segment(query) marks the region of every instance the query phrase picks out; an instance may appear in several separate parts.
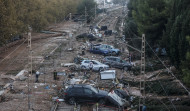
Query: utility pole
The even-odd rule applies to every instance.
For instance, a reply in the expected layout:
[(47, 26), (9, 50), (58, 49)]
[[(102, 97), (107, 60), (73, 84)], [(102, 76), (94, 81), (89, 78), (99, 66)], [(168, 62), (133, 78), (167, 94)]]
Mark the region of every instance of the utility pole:
[(86, 10), (87, 10), (85, 5), (85, 24), (87, 23), (87, 11)]
[(31, 107), (30, 98), (31, 94), (30, 96), (31, 91), (30, 93), (31, 89), (30, 88), (30, 74), (31, 73), (32, 76), (32, 48), (31, 44), (32, 44), (31, 34), (32, 28), (31, 27), (27, 27), (29, 28), (28, 37), (28, 41), (29, 55), (29, 60), (30, 68), (30, 73), (29, 72), (28, 75), (28, 82), (27, 80), (28, 84), (27, 82), (28, 86), (28, 111), (30, 111)]
[(95, 20), (97, 15), (96, 8), (96, 3), (95, 5)]
[[(140, 91), (142, 95), (141, 97), (140, 95), (139, 102), (139, 111), (141, 111), (141, 109), (143, 106), (144, 104), (145, 106), (145, 81), (146, 83), (145, 74), (145, 34), (143, 34), (142, 37), (142, 41), (141, 56), (141, 74), (143, 77), (140, 81)], [(141, 81), (142, 80), (144, 81)]]
[(105, 13), (105, 0), (104, 1), (104, 8), (103, 12)]

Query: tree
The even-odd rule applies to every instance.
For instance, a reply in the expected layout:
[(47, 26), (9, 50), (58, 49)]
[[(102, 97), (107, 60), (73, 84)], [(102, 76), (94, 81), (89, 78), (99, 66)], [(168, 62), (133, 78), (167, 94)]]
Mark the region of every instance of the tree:
[(85, 17), (85, 7), (86, 7), (87, 21), (88, 22), (90, 22), (94, 16), (94, 13), (95, 5), (97, 5), (94, 0), (82, 0), (79, 4), (77, 8), (77, 13), (84, 17)]
[[(183, 78), (184, 82), (190, 86), (190, 50), (188, 50), (188, 52), (186, 54), (186, 60), (182, 62), (182, 70), (184, 78), (183, 76)], [(189, 43), (190, 46), (190, 36), (187, 36), (186, 38)]]
[(185, 54), (186, 55), (188, 48), (189, 50), (189, 45), (186, 39), (186, 36), (189, 35), (190, 35), (190, 31), (189, 27), (190, 21), (190, 6), (189, 8), (190, 1), (188, 0), (175, 0), (171, 2), (172, 4), (172, 6), (169, 19), (168, 18), (168, 22), (166, 26), (166, 31), (164, 35), (163, 42), (164, 42), (164, 46), (167, 46), (168, 53), (170, 57), (172, 63), (178, 68), (180, 68), (181, 62), (182, 61), (186, 60)]
[(44, 29), (49, 23), (60, 22), (70, 13), (75, 13), (80, 0), (77, 1), (73, 0), (0, 0), (0, 34), (1, 38), (0, 41), (0, 46), (4, 45), (9, 42), (13, 38), (18, 35), (20, 35), (28, 30), (28, 26), (31, 26), (34, 31), (40, 31)]
[(155, 45), (159, 43), (159, 41), (162, 37), (163, 33), (162, 33), (165, 28), (165, 24), (167, 23), (168, 11), (166, 7), (166, 3), (165, 0), (136, 0), (135, 2), (136, 8), (137, 9), (132, 11), (132, 15), (135, 20), (136, 23), (138, 27), (138, 32), (141, 36), (144, 32), (146, 35), (146, 37), (149, 43), (154, 46)]

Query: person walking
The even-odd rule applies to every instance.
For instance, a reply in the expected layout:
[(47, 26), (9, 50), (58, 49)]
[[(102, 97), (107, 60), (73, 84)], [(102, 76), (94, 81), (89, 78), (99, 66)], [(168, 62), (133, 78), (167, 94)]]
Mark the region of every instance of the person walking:
[(54, 76), (54, 80), (57, 80), (57, 72), (58, 71), (54, 70), (53, 75)]
[(38, 80), (40, 73), (39, 71), (36, 71), (36, 81), (34, 82), (40, 82)]
[(133, 55), (129, 54), (129, 63), (131, 63), (132, 56), (131, 58), (131, 56)]
[(91, 72), (93, 68), (93, 63), (92, 60), (89, 64), (89, 68)]

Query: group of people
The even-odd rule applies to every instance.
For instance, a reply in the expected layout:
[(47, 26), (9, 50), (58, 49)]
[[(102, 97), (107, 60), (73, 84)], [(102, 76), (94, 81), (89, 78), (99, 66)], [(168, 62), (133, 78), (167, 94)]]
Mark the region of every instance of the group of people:
[[(57, 80), (58, 79), (57, 76), (57, 71), (55, 69), (53, 72), (53, 80)], [(38, 71), (36, 71), (36, 81), (34, 82), (39, 82), (39, 79), (38, 79), (40, 75), (40, 72)]]

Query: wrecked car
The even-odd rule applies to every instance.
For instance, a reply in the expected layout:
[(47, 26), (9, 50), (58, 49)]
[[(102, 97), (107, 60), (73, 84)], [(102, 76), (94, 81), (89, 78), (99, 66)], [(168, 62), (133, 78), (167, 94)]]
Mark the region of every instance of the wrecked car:
[(89, 52), (91, 53), (104, 55), (105, 56), (110, 54), (109, 50), (107, 50), (103, 48), (101, 48), (97, 46), (92, 46), (94, 47), (90, 48)]
[(105, 104), (107, 100), (108, 94), (108, 92), (101, 90), (99, 90), (95, 88), (90, 85), (79, 84), (77, 85), (73, 85), (67, 88), (64, 92), (64, 98), (66, 102), (72, 105), (76, 104), (77, 103), (85, 103), (83, 102), (92, 103), (96, 103), (98, 102), (100, 104)]
[(116, 89), (111, 91), (108, 93), (108, 98), (109, 102), (110, 102), (115, 105), (118, 106), (122, 107), (126, 107), (130, 106), (130, 102), (128, 101), (130, 101), (130, 97), (126, 91), (120, 89)]
[(101, 54), (105, 56), (108, 55), (119, 55), (120, 54), (120, 50), (116, 48), (113, 47), (113, 46), (105, 44), (95, 44), (97, 45), (93, 45), (90, 49), (89, 51), (90, 53)]
[(101, 26), (100, 30), (103, 31), (107, 30), (109, 28), (106, 26)]
[(103, 33), (106, 35), (110, 35), (111, 37), (112, 33), (112, 30), (107, 30)]
[(77, 36), (76, 37), (77, 40), (82, 39), (89, 39), (89, 41), (95, 41), (97, 38), (92, 34), (84, 33), (82, 34), (81, 34)]
[(109, 56), (105, 57), (102, 61), (103, 63), (109, 65), (111, 67), (119, 68), (124, 70), (127, 71), (131, 70), (132, 66), (132, 64), (126, 61), (121, 59), (120, 57)]
[(102, 44), (98, 46), (101, 48), (106, 49), (107, 49), (111, 55), (119, 55), (120, 54), (120, 50), (116, 48), (115, 49), (112, 45)]
[(100, 61), (92, 60), (83, 60), (81, 64), (81, 69), (85, 69), (89, 70), (90, 68), (90, 63), (92, 63), (92, 70), (95, 71), (102, 71), (109, 68), (109, 66), (99, 62)]

